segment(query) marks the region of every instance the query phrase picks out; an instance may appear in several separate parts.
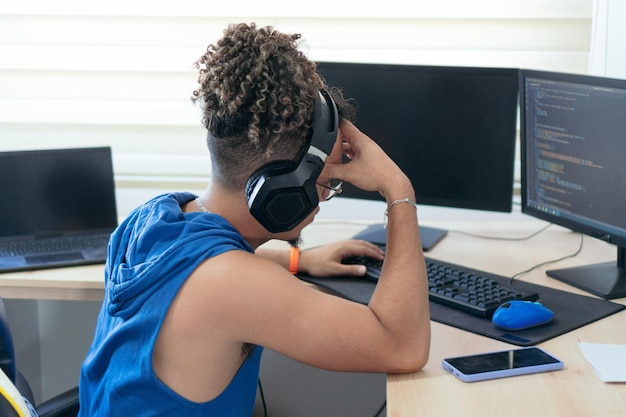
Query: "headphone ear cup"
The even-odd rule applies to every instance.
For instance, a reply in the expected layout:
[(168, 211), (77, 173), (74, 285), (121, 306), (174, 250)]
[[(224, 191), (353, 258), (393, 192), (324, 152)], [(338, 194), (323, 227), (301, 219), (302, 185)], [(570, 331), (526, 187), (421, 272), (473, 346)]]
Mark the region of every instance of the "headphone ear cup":
[(251, 176), (246, 185), (245, 192), (250, 212), (254, 218), (270, 232), (277, 233), (291, 230), (305, 219), (317, 206), (319, 202), (315, 181), (324, 164), (319, 159), (307, 155), (299, 164), (289, 161), (275, 162), (262, 167)]
[(245, 190), (245, 194), (250, 206), (250, 199), (254, 199), (259, 194), (258, 189), (255, 194), (255, 190), (259, 182), (265, 182), (266, 179), (278, 176), (292, 171), (297, 168), (296, 163), (292, 161), (275, 161), (261, 167), (251, 174), (246, 184)]

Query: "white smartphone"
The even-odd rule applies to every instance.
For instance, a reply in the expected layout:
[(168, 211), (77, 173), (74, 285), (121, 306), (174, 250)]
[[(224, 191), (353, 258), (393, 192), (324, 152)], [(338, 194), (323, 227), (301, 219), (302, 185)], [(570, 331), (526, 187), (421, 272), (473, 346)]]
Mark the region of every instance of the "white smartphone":
[(509, 350), (443, 359), (442, 364), (444, 368), (464, 382), (471, 382), (534, 373), (558, 370), (563, 368), (563, 362), (538, 347), (526, 347)]

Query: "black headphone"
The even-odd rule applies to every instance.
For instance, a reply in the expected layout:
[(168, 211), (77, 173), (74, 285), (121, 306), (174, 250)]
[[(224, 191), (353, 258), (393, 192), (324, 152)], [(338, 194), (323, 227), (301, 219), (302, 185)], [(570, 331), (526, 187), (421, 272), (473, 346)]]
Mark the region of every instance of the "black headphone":
[(307, 143), (308, 150), (299, 161), (275, 161), (261, 167), (252, 174), (248, 180), (245, 189), (245, 193), (250, 212), (254, 218), (270, 232), (275, 233), (289, 231), (302, 222), (319, 204), (319, 199), (316, 187), (316, 181), (324, 166), (324, 162), (333, 149), (337, 134), (339, 122), (337, 107), (329, 94), (324, 90), (320, 90), (315, 100), (313, 119), (312, 133)]

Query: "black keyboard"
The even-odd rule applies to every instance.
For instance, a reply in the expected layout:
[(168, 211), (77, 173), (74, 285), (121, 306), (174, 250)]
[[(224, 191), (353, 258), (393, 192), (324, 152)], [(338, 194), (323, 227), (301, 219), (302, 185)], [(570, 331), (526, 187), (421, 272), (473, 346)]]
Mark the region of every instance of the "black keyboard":
[(15, 256), (59, 252), (71, 250), (78, 250), (98, 248), (107, 246), (110, 234), (103, 234), (92, 236), (67, 236), (56, 238), (51, 238), (30, 240), (9, 242), (0, 243), (0, 255), (7, 256)]
[[(508, 278), (483, 271), (467, 268), (462, 266), (426, 258), (426, 264), (429, 281), (429, 299), (434, 302), (442, 304), (483, 317), (490, 317), (499, 306), (507, 301), (516, 300), (536, 301), (539, 297), (538, 293), (518, 290), (511, 285), (507, 284)], [(382, 261), (367, 257), (356, 256), (344, 258), (343, 263), (365, 265), (367, 269), (365, 278), (377, 282), (379, 277), (382, 266)]]

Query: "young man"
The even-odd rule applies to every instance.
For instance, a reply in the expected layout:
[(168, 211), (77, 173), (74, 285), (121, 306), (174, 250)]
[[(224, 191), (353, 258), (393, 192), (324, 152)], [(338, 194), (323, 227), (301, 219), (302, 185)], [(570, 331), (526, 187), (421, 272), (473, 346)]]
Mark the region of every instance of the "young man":
[[(339, 92), (329, 90), (313, 65), (297, 48), (298, 35), (283, 34), (271, 29), (242, 24), (227, 27), (222, 38), (197, 61), (200, 74), (194, 100), (202, 107), (212, 163), (212, 180), (201, 197), (182, 192), (161, 196), (136, 209), (112, 236), (105, 274), (106, 293), (92, 345), (82, 368), (80, 387), (81, 416), (250, 416), (254, 405), (261, 352), (266, 347), (311, 366), (340, 371), (375, 372), (413, 372), (423, 368), (429, 355), (430, 329), (426, 274), (418, 231), (414, 191), (409, 180), (375, 143), (344, 118), (350, 108)], [(294, 243), (319, 210), (318, 201), (331, 197), (335, 180), (347, 181), (364, 190), (379, 192), (388, 202), (387, 244), (383, 271), (369, 305), (357, 304), (317, 290), (294, 278), (289, 269), (317, 276), (363, 275), (363, 266), (341, 264), (342, 258), (357, 254), (383, 259), (379, 249), (366, 241), (348, 240), (301, 252), (297, 263), (287, 252), (258, 248), (272, 238)], [(303, 169), (313, 190), (312, 202), (292, 204), (290, 191), (273, 198), (274, 176), (291, 178)], [(331, 126), (328, 150), (318, 144), (323, 119), (332, 122), (335, 104), (342, 120), (338, 129)], [(263, 195), (265, 185), (271, 187), (268, 196)], [(341, 165), (342, 154), (351, 160)]]

